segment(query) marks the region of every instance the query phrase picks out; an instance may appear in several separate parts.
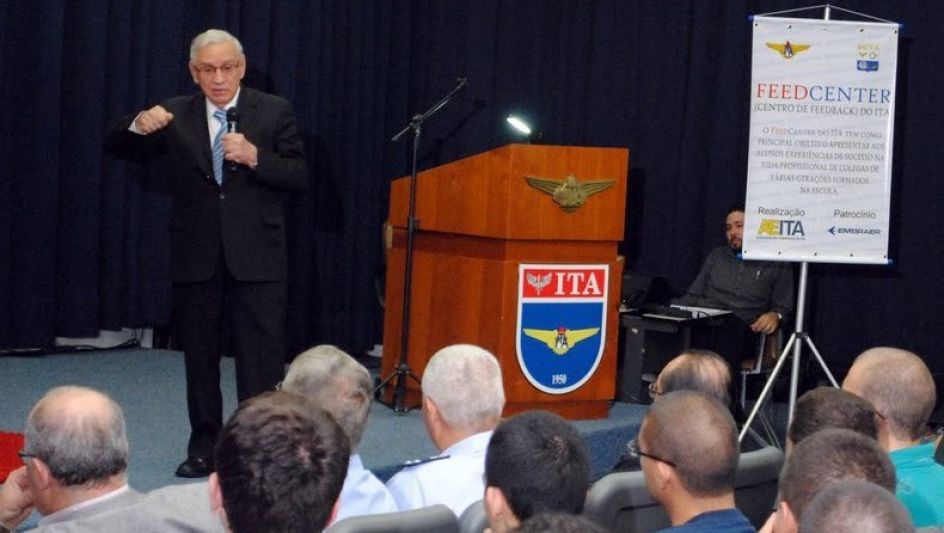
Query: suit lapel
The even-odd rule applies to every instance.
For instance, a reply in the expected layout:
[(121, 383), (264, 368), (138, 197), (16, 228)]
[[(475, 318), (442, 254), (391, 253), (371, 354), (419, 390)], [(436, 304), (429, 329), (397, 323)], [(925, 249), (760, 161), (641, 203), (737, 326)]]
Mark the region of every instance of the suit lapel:
[(194, 159), (201, 172), (212, 177), (213, 173), (209, 132), (207, 121), (205, 98), (202, 94), (197, 94), (192, 100), (187, 111), (188, 117), (181, 123), (191, 141), (184, 144), (195, 147)]
[(240, 121), (238, 125), (238, 131), (244, 135), (250, 142), (254, 142), (255, 136), (255, 132), (254, 127), (257, 123), (258, 115), (258, 99), (255, 91), (246, 87), (242, 87), (238, 102), (238, 106), (240, 114)]

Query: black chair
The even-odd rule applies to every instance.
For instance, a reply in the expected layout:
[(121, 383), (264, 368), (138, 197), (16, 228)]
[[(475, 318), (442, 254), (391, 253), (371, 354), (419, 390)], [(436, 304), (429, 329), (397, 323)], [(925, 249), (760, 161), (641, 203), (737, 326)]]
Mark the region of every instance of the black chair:
[(584, 505), (583, 515), (611, 531), (634, 532), (654, 531), (671, 526), (669, 518), (662, 507), (651, 499), (646, 488), (644, 477), (642, 471), (610, 473), (592, 485)]
[(468, 507), (460, 516), (458, 520), (459, 524), (459, 533), (482, 533), (489, 526), (483, 500), (479, 500)]
[(432, 506), (409, 511), (350, 517), (342, 520), (332, 525), (325, 531), (329, 533), (459, 533), (457, 517), (446, 505), (439, 504)]
[(758, 529), (763, 526), (773, 509), (777, 498), (779, 474), (784, 462), (784, 453), (776, 447), (770, 446), (762, 449), (741, 454), (738, 466), (735, 483), (735, 494), (736, 506), (751, 522)]
[[(591, 487), (585, 505), (583, 514), (603, 526), (613, 531), (641, 532), (658, 530), (671, 525), (668, 516), (660, 505), (651, 499), (646, 488), (643, 472), (636, 471), (614, 473), (603, 477)], [(777, 448), (771, 446), (741, 454), (736, 475), (734, 491), (736, 506), (751, 522), (756, 528), (762, 527), (773, 509), (777, 495), (779, 473), (784, 461), (784, 453)]]

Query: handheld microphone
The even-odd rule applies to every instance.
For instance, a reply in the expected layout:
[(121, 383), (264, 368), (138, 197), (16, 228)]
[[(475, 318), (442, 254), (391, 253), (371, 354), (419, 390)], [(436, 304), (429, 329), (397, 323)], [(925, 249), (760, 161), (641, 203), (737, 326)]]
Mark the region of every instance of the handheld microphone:
[(235, 133), (237, 130), (237, 124), (239, 120), (240, 116), (238, 108), (234, 107), (230, 107), (226, 112), (227, 128), (227, 133)]
[[(237, 129), (237, 125), (240, 117), (238, 108), (234, 106), (226, 110), (227, 129), (227, 133), (236, 133)], [(237, 162), (231, 162), (230, 166), (230, 170), (236, 171)]]

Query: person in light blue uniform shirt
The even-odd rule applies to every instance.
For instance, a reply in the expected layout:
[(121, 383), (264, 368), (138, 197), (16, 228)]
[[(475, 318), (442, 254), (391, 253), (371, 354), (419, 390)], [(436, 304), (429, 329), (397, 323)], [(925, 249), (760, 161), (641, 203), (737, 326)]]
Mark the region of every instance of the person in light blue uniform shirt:
[(343, 487), (339, 498), (340, 504), (335, 522), (353, 516), (393, 512), (398, 510), (397, 504), (383, 483), (364, 467), (360, 456), (356, 452), (368, 420), (372, 391), (372, 382), (368, 371), (348, 354), (334, 346), (322, 345), (305, 351), (294, 359), (281, 386), (283, 390), (310, 398), (334, 417), (350, 440), (352, 451)]
[[(339, 509), (334, 521), (353, 516), (393, 512), (398, 510), (396, 503), (382, 482), (364, 467), (359, 455), (354, 453), (367, 424), (372, 392), (372, 383), (368, 371), (348, 354), (333, 346), (320, 345), (303, 352), (294, 359), (280, 388), (285, 391), (309, 398), (333, 417), (349, 439), (352, 453), (339, 499)], [(203, 505), (192, 505), (193, 494), (207, 494), (207, 482), (190, 485), (173, 485), (152, 492), (146, 498), (171, 511), (175, 520), (195, 531), (216, 531), (207, 525), (220, 522), (202, 498)]]
[(438, 504), (445, 504), (458, 516), (470, 505), (482, 499), (484, 491), (484, 472), (485, 454), (492, 432), (499, 422), (505, 401), (500, 367), (495, 357), (484, 349), (471, 345), (452, 345), (440, 350), (430, 359), (423, 374), (422, 391), (422, 406), (424, 422), (431, 440), (441, 454), (423, 461), (410, 462), (386, 483), (400, 510), (411, 510)]

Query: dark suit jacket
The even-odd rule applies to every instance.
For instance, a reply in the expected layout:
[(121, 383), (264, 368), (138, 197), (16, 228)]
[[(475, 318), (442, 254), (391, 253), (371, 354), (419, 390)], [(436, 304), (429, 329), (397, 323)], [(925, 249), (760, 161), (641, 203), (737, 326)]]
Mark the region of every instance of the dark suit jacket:
[(237, 104), (240, 112), (237, 130), (258, 148), (258, 164), (256, 169), (224, 162), (224, 178), (222, 188), (218, 186), (213, 176), (211, 148), (203, 93), (171, 98), (160, 104), (175, 116), (167, 127), (150, 135), (139, 135), (127, 130), (136, 114), (124, 117), (110, 128), (105, 139), (106, 150), (121, 158), (159, 163), (171, 183), (174, 205), (171, 223), (171, 281), (176, 282), (204, 282), (214, 274), (222, 248), (230, 273), (239, 281), (285, 281), (287, 274), (286, 225), (286, 207), (289, 191), (303, 191), (308, 186), (301, 140), (297, 132), (293, 110), (288, 100), (248, 88), (242, 87)]

